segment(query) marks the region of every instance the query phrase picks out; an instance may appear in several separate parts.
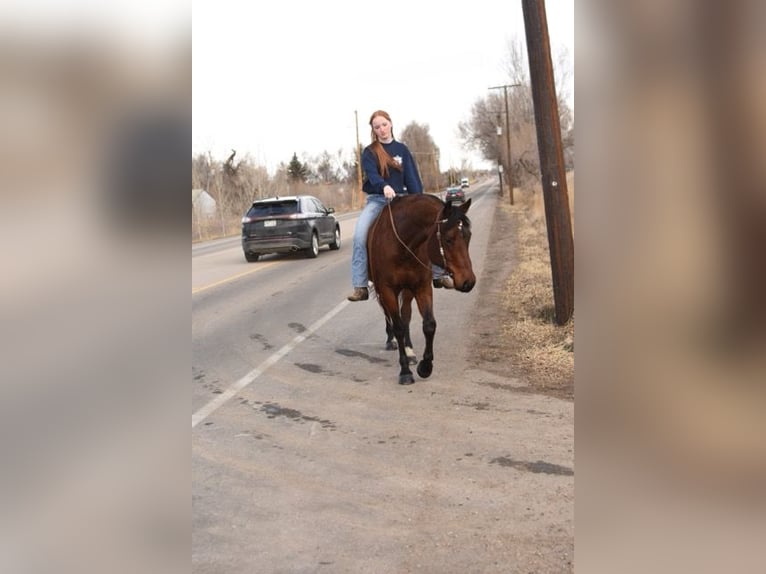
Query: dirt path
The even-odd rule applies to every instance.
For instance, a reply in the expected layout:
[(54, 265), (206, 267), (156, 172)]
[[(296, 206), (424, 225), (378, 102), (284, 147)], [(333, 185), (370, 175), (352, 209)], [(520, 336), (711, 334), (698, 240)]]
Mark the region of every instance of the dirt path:
[(486, 257), (492, 264), (487, 266), (479, 284), (481, 305), (477, 305), (472, 318), (469, 361), (476, 367), (503, 376), (511, 375), (522, 379), (525, 384), (518, 392), (530, 392), (570, 400), (574, 400), (574, 324), (561, 327), (554, 326), (552, 320), (553, 309), (547, 239), (543, 222), (533, 220), (529, 198), (520, 195), (515, 207), (499, 203), (493, 222)]

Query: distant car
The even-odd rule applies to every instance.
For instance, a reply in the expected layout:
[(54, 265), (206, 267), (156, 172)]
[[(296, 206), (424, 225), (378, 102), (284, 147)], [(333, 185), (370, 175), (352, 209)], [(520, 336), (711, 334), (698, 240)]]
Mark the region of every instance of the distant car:
[(317, 258), (320, 247), (327, 245), (332, 250), (338, 250), (341, 245), (340, 227), (334, 215), (334, 207), (326, 208), (318, 198), (308, 195), (274, 197), (255, 201), (242, 219), (242, 246), (246, 262), (256, 262), (262, 254), (303, 251), (307, 258)]
[(469, 182), (468, 178), (462, 178), (461, 180), (460, 187), (463, 188), (468, 188), (469, 186)]
[(457, 202), (461, 202), (465, 201), (465, 195), (464, 190), (460, 187), (451, 187), (446, 190), (444, 200), (447, 201)]

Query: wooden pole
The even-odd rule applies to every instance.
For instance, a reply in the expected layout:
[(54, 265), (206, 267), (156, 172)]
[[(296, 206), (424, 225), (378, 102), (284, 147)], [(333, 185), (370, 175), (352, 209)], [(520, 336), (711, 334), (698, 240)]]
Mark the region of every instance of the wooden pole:
[(361, 203), (362, 197), (362, 181), (361, 158), (358, 122), (358, 113), (356, 109), (355, 112), (356, 140), (356, 147), (355, 152), (357, 167), (357, 185), (352, 195), (352, 210), (356, 210), (357, 196)]
[(506, 141), (508, 160), (508, 169), (507, 180), (509, 187), (509, 193), (510, 205), (514, 205), (513, 181), (512, 172), (513, 162), (512, 164), (511, 145), (510, 120), (508, 100), (508, 91), (509, 85), (504, 85), (503, 87), (505, 104), (506, 128)]
[(507, 171), (507, 179), (509, 186), (509, 192), (510, 204), (514, 205), (512, 169), (511, 141), (509, 108), (508, 99), (508, 88), (521, 86), (519, 84), (513, 84), (509, 85), (506, 85), (490, 87), (489, 89), (503, 89), (504, 95), (505, 114), (506, 134), (506, 141), (507, 159), (506, 163)]
[(560, 126), (544, 0), (522, 0), (537, 136), (551, 264), (556, 324), (563, 325), (568, 322), (574, 312), (574, 248)]

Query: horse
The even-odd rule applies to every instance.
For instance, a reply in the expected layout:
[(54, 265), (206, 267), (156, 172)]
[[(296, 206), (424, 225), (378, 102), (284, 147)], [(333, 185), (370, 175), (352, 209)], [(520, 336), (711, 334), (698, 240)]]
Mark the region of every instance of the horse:
[(436, 322), (433, 310), (432, 263), (439, 265), (452, 277), (456, 290), (466, 293), (472, 290), (476, 282), (468, 249), (471, 236), (471, 224), (466, 214), (471, 204), (471, 198), (458, 206), (432, 195), (415, 194), (396, 197), (389, 202), (373, 224), (367, 237), (368, 275), (385, 316), (388, 336), (387, 349), (398, 348), (400, 369), (398, 384), (407, 385), (415, 382), (409, 364), (417, 362), (410, 339), (409, 328), (411, 316), (411, 302), (415, 299), (422, 319), (425, 347), (422, 358), (416, 367), (420, 378), (429, 378), (433, 368), (433, 342), (436, 329)]

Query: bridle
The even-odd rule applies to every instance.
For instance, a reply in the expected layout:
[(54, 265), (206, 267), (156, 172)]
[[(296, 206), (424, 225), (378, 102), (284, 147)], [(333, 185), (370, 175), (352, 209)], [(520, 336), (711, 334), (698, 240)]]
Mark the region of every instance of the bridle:
[[(442, 224), (447, 223), (448, 219), (442, 218), (444, 211), (444, 207), (442, 207), (435, 221), (432, 225), (436, 225), (436, 236), (440, 254), (442, 258), (442, 268), (449, 274), (450, 274), (442, 239), (441, 228)], [(431, 266), (423, 262), (401, 238), (398, 233), (394, 222), (390, 200), (387, 205), (391, 226), (395, 236), (401, 245), (424, 267), (430, 270)], [(462, 221), (458, 222), (459, 229), (462, 229)]]

